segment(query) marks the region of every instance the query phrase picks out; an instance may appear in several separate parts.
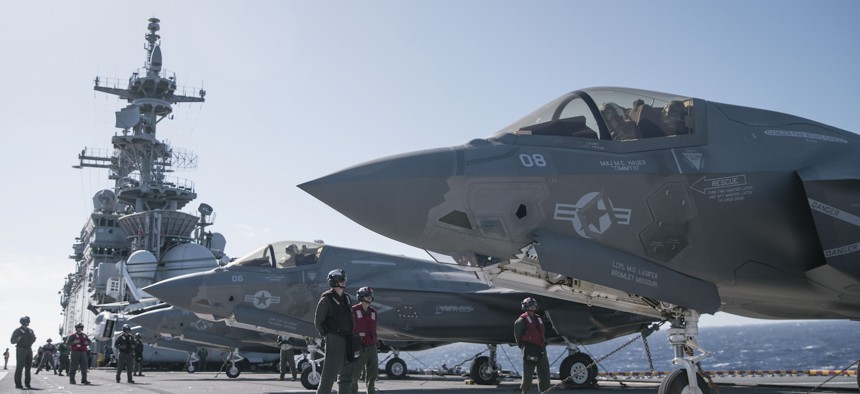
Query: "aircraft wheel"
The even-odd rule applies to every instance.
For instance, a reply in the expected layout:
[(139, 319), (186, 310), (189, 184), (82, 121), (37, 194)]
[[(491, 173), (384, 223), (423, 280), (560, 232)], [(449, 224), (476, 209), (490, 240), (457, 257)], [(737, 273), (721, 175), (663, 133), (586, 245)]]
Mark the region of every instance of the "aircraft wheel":
[(389, 379), (402, 379), (406, 377), (407, 371), (407, 367), (405, 362), (402, 358), (395, 357), (390, 360), (386, 365), (386, 373)]
[(197, 369), (196, 365), (193, 363), (188, 363), (185, 368), (187, 373), (195, 373)]
[(479, 385), (491, 385), (496, 383), (498, 378), (498, 373), (497, 369), (492, 367), (488, 356), (482, 356), (477, 358), (472, 362), (470, 370), (470, 376), (475, 383)]
[(234, 364), (236, 363), (231, 363), (227, 368), (225, 373), (227, 377), (232, 379), (236, 378), (241, 374), (241, 370), (238, 365)]
[[(563, 360), (560, 367), (559, 372), (560, 379), (566, 382), (567, 385), (574, 388), (580, 388), (595, 385), (598, 372), (596, 364), (592, 365), (593, 359), (585, 353), (574, 353)], [(591, 368), (587, 367), (591, 364)]]
[(311, 364), (309, 360), (305, 359), (301, 359), (297, 364), (297, 369), (300, 371), (302, 371), (308, 368), (310, 368)]
[[(658, 394), (697, 394), (691, 392), (689, 389), (689, 382), (685, 368), (674, 371), (661, 382), (658, 390)], [(709, 387), (702, 376), (697, 373), (697, 384), (702, 394), (711, 394), (710, 387)]]
[(301, 378), (301, 382), (304, 388), (310, 390), (315, 390), (318, 388), (321, 378), (320, 372), (314, 372), (311, 368), (307, 368), (302, 371)]

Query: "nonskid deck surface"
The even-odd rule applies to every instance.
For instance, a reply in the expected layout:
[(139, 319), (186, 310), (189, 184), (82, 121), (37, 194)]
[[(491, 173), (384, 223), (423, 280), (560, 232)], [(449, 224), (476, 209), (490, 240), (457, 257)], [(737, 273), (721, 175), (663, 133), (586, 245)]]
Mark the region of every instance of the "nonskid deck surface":
[[(191, 374), (184, 372), (165, 372), (147, 371), (143, 377), (135, 377), (135, 384), (127, 384), (123, 373), (121, 383), (115, 382), (115, 369), (98, 369), (90, 371), (88, 378), (93, 384), (82, 386), (77, 375), (78, 385), (70, 385), (67, 376), (60, 377), (44, 370), (38, 375), (32, 375), (32, 392), (49, 393), (169, 393), (261, 393), (314, 393), (303, 388), (299, 381), (289, 381), (289, 374), (286, 381), (278, 381), (276, 372), (256, 373), (245, 372), (235, 379), (229, 379), (222, 373), (217, 376), (215, 372), (206, 372)], [(456, 376), (435, 376), (413, 375), (403, 380), (380, 379), (376, 386), (378, 392), (417, 393), (506, 393), (515, 392), (519, 384), (519, 379), (503, 378), (499, 385), (487, 386), (467, 384), (467, 378)], [(794, 376), (719, 377), (715, 379), (721, 394), (786, 393), (806, 393), (830, 377), (805, 376)], [(552, 392), (573, 392), (579, 394), (602, 393), (656, 393), (660, 380), (642, 378), (630, 379), (626, 378), (617, 380), (600, 380), (597, 388), (573, 390), (561, 388)], [(857, 381), (855, 376), (838, 376), (815, 393), (828, 393), (857, 392)], [(27, 391), (14, 389), (13, 369), (0, 370), (0, 394)], [(363, 382), (359, 382), (359, 392), (365, 392)], [(552, 384), (558, 384), (559, 380), (553, 380)]]

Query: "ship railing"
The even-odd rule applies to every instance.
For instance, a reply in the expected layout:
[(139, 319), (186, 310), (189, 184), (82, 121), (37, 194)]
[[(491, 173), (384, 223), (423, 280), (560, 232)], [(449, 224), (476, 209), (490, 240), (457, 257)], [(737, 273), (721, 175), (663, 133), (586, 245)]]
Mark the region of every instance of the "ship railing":
[[(106, 77), (98, 76), (96, 80), (96, 86), (118, 89), (127, 89), (131, 87), (134, 81), (147, 76), (147, 70), (144, 68), (139, 68), (131, 74), (133, 75), (126, 79), (115, 77)], [(158, 74), (158, 77), (165, 80), (169, 80), (173, 82), (174, 95), (193, 97), (202, 97), (202, 89), (193, 86), (183, 85), (178, 85), (175, 73), (166, 69), (162, 68)]]
[[(162, 181), (150, 180), (147, 185), (150, 188), (167, 187), (192, 192), (195, 190), (193, 181), (184, 178), (169, 176), (162, 176)], [(130, 174), (117, 182), (117, 187), (118, 191), (130, 189), (140, 188), (142, 184), (140, 174), (134, 173), (135, 174)]]

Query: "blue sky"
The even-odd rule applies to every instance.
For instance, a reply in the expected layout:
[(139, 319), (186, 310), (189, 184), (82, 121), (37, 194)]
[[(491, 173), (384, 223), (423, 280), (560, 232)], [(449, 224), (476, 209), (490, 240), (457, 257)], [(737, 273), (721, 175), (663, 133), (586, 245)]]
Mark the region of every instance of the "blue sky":
[[(206, 88), (206, 104), (176, 108), (174, 121), (159, 126), (159, 137), (199, 155), (198, 169), (175, 174), (194, 181), (199, 197), (188, 209), (203, 201), (216, 208), (215, 230), (227, 236), (227, 253), (235, 257), (268, 242), (286, 239), (321, 240), (333, 244), (425, 258), (423, 252), (365, 230), (294, 186), (360, 162), (406, 151), (460, 144), (492, 133), (557, 96), (578, 88), (609, 85), (641, 88), (790, 113), (856, 132), (860, 54), (860, 3), (853, 1), (732, 1), (710, 2), (668, 1), (339, 1), (161, 1), (139, 2), (87, 1), (27, 1), (8, 5), (0, 29), (0, 75), (4, 76), (0, 107), (0, 130), (5, 142), (0, 259), (0, 332), (12, 332), (20, 315), (29, 314), (40, 341), (56, 336), (60, 321), (59, 290), (75, 263), (66, 256), (92, 208), (91, 196), (110, 185), (103, 170), (72, 170), (83, 147), (108, 149), (113, 132), (113, 113), (125, 104), (91, 89), (96, 75), (124, 79), (143, 64), (147, 17), (160, 17), (165, 68), (177, 73), (181, 84)], [(752, 322), (723, 314), (703, 318), (703, 326)]]

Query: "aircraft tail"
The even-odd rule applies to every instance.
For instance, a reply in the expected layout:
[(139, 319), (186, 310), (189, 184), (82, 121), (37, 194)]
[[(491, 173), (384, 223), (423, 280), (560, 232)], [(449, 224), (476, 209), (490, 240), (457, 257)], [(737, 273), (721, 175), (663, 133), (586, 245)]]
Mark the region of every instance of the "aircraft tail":
[(860, 282), (860, 197), (860, 171), (854, 162), (803, 169), (797, 172), (803, 184), (825, 260), (828, 265)]

